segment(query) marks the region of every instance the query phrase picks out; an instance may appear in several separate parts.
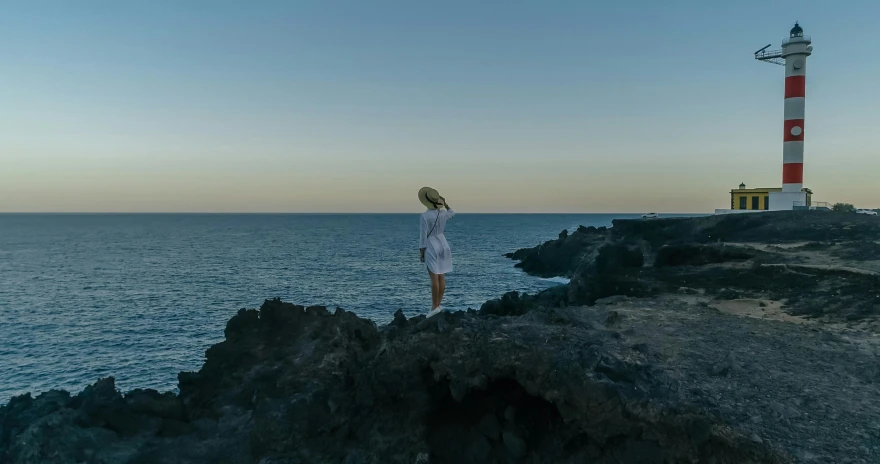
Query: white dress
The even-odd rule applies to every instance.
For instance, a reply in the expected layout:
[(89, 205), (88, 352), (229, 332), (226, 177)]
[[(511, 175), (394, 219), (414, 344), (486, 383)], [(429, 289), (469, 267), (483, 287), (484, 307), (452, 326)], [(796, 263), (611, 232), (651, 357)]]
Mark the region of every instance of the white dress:
[(452, 271), (452, 261), (450, 248), (444, 234), (446, 222), (456, 214), (452, 209), (447, 210), (432, 209), (421, 214), (420, 219), (420, 231), (419, 248), (425, 248), (425, 262), (429, 271), (435, 274), (445, 274)]

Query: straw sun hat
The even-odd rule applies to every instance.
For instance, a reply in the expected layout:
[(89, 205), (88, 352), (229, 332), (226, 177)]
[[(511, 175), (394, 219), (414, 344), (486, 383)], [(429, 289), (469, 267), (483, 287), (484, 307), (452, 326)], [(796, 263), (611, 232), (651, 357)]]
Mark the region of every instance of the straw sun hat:
[(419, 190), (418, 195), (419, 201), (429, 209), (437, 209), (443, 202), (443, 198), (438, 191), (432, 188), (428, 187), (424, 187)]

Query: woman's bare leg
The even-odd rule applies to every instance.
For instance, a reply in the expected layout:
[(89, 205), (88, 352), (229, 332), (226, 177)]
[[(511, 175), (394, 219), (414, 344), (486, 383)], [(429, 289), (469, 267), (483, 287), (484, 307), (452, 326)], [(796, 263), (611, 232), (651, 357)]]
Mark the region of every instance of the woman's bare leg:
[(438, 275), (439, 290), (439, 294), (437, 302), (438, 307), (442, 302), (442, 300), (444, 296), (446, 287), (445, 276), (444, 274), (442, 274)]
[(432, 305), (432, 310), (439, 306), (440, 302), (440, 290), (439, 277), (437, 274), (433, 274), (430, 270), (428, 271), (431, 281)]

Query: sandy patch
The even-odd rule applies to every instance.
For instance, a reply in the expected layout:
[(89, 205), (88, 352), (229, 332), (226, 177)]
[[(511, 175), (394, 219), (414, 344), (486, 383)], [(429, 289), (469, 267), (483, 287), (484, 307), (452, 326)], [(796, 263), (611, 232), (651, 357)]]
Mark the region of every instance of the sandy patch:
[(711, 307), (723, 313), (768, 320), (775, 320), (799, 324), (813, 324), (813, 321), (802, 317), (790, 315), (782, 310), (782, 302), (770, 300), (746, 299), (731, 300), (715, 301), (709, 304)]

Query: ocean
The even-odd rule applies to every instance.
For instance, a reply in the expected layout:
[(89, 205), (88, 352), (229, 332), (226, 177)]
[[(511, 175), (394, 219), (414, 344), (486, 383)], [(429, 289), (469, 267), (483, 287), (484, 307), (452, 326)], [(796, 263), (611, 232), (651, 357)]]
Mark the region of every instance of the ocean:
[[(175, 390), (178, 372), (200, 369), (206, 348), (222, 340), (226, 322), (239, 308), (258, 308), (264, 299), (278, 297), (297, 304), (339, 307), (386, 324), (398, 308), (411, 317), (430, 310), (430, 283), (423, 264), (418, 261), (418, 218), (417, 214), (0, 214), (0, 404), (17, 394), (61, 388), (76, 392), (101, 377), (114, 376), (120, 389), (147, 388)], [(522, 274), (504, 254), (520, 248), (534, 246), (580, 225), (610, 226), (612, 219), (634, 215), (513, 214), (509, 215), (459, 214), (449, 222), (446, 234), (452, 248), (454, 271), (448, 277), (444, 307), (451, 310), (478, 309), (482, 303), (512, 290), (533, 293), (565, 281), (558, 279), (541, 279)]]

